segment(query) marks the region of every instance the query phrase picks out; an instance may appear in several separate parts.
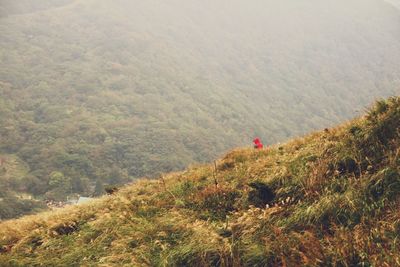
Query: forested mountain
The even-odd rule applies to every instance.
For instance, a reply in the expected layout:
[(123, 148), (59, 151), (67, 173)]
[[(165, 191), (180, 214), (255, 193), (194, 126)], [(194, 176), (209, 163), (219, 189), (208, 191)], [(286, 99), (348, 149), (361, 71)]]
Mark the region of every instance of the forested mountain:
[[(70, 193), (90, 194), (94, 191), (100, 192), (104, 183), (127, 183), (131, 178), (179, 169), (191, 163), (206, 161), (233, 147), (249, 144), (256, 134), (269, 144), (315, 129), (327, 127), (340, 120), (349, 118), (375, 98), (399, 93), (400, 73), (400, 12), (387, 3), (379, 0), (254, 0), (250, 1), (228, 0), (199, 1), (191, 0), (114, 0), (63, 0), (19, 1), (3, 0), (0, 5), (0, 155), (4, 162), (1, 178), (2, 188), (60, 200)], [(14, 161), (25, 168), (10, 175)]]

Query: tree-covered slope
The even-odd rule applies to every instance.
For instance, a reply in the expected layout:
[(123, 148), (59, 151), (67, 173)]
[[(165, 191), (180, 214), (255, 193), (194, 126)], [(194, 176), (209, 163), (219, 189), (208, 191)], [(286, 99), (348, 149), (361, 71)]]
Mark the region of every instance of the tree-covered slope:
[[(399, 13), (383, 1), (372, 0), (306, 1), (216, 1), (172, 1), (84, 0), (6, 1), (1, 2), (0, 34), (0, 152), (5, 158), (17, 156), (29, 167), (27, 174), (16, 178), (29, 186), (28, 193), (61, 198), (72, 192), (84, 194), (92, 193), (95, 181), (100, 189), (103, 183), (124, 183), (135, 177), (183, 168), (193, 162), (204, 162), (233, 147), (246, 145), (256, 134), (268, 143), (277, 142), (313, 129), (326, 127), (342, 119), (349, 118), (377, 96), (386, 96), (398, 93), (400, 58)], [(66, 183), (54, 183), (58, 174), (64, 176)]]
[(400, 266), (398, 239), (400, 232), (400, 215), (398, 207), (400, 199), (400, 98), (392, 98), (386, 101), (380, 101), (363, 117), (333, 129), (328, 129), (263, 150), (237, 149), (228, 154), (214, 165), (195, 166), (183, 172), (168, 174), (158, 181), (142, 180), (124, 188), (112, 196), (107, 196), (88, 204), (67, 208), (54, 213), (46, 213), (0, 223), (0, 266), (242, 266)]

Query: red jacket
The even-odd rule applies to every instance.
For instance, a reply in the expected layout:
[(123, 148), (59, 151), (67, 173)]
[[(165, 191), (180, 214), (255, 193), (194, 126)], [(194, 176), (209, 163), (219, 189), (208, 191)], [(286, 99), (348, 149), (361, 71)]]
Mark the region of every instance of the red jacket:
[(263, 145), (259, 138), (255, 138), (253, 141), (254, 145), (254, 148), (258, 149), (262, 149), (263, 147)]

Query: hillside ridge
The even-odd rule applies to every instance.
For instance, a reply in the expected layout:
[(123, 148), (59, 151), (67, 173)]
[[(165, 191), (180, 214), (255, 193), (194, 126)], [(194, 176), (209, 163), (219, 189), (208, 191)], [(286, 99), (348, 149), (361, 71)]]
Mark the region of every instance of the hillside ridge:
[(0, 223), (0, 266), (7, 266), (186, 266), (318, 266), (325, 265), (400, 266), (400, 250), (396, 243), (400, 232), (400, 213), (398, 209), (400, 188), (400, 97), (393, 97), (387, 100), (378, 101), (365, 116), (335, 128), (313, 133), (307, 136), (272, 146), (265, 150), (243, 149), (234, 150), (214, 164), (189, 167), (186, 171), (162, 175), (158, 180), (141, 180), (113, 194), (89, 203)]

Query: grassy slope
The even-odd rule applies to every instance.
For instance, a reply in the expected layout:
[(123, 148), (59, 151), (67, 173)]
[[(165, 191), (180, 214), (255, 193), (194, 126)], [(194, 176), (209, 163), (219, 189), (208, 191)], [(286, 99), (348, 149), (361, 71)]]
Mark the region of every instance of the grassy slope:
[[(210, 165), (192, 167), (184, 172), (165, 175), (163, 180), (143, 180), (124, 188), (114, 195), (104, 197), (89, 204), (67, 208), (54, 213), (45, 213), (4, 222), (0, 226), (0, 266), (42, 265), (47, 266), (122, 266), (170, 265), (175, 266), (240, 266), (299, 265), (368, 266), (400, 266), (400, 250), (397, 243), (400, 230), (399, 194), (400, 190), (400, 124), (400, 98), (393, 98), (386, 101), (379, 101), (366, 116), (336, 128), (320, 132), (260, 151), (241, 149), (233, 151), (217, 162), (217, 188), (214, 181), (214, 167)], [(253, 207), (249, 198), (255, 192), (248, 184), (255, 181), (264, 182), (275, 194), (275, 200), (266, 208)]]

